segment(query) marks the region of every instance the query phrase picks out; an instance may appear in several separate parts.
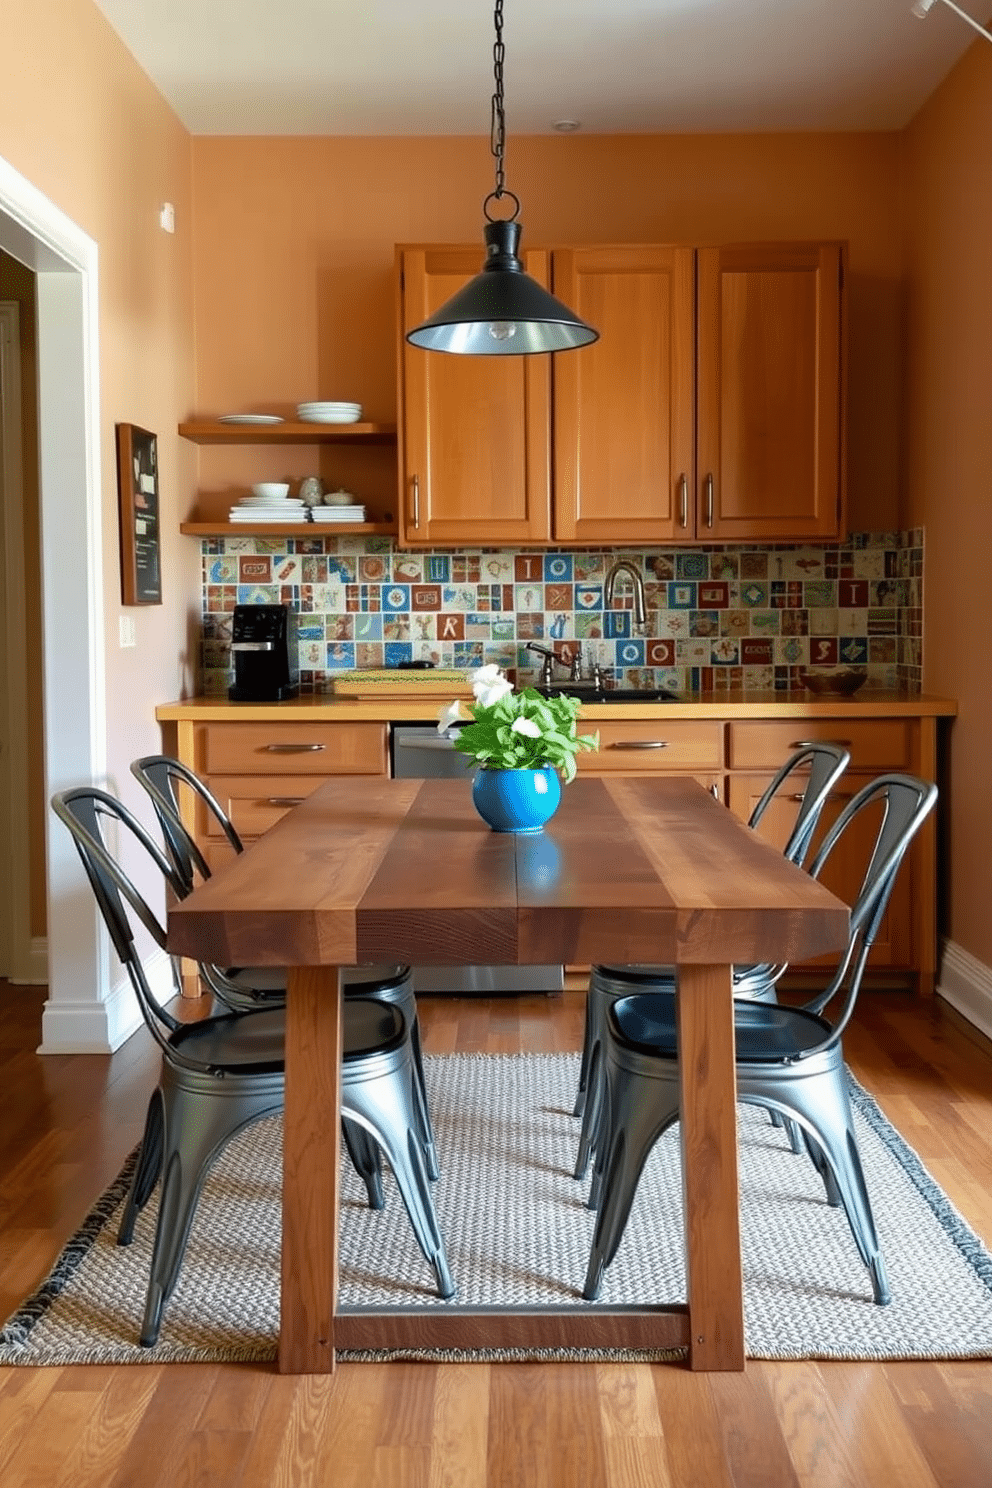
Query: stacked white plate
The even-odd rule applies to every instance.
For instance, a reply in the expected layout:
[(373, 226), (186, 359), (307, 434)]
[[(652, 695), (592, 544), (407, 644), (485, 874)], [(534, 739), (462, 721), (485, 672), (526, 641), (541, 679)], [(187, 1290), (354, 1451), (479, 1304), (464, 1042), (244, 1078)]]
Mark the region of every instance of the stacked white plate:
[(324, 522), (364, 523), (366, 519), (366, 509), (364, 505), (343, 505), (326, 506), (322, 505), (312, 508), (312, 517), (315, 522)]
[(305, 503), (298, 498), (272, 498), (247, 496), (242, 498), (230, 509), (229, 518), (232, 523), (295, 522), (306, 522), (308, 518), (308, 510)]
[(362, 405), (358, 403), (326, 401), (313, 401), (297, 405), (297, 414), (300, 421), (322, 423), (352, 423), (360, 421), (362, 414)]

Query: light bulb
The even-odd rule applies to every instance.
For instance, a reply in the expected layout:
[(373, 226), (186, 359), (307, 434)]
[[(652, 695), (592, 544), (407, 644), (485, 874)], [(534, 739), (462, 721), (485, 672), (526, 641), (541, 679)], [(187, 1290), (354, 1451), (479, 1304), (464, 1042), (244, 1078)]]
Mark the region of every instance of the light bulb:
[(509, 322), (499, 322), (492, 322), (489, 326), (489, 334), (494, 340), (501, 341), (510, 340), (516, 333), (516, 324)]

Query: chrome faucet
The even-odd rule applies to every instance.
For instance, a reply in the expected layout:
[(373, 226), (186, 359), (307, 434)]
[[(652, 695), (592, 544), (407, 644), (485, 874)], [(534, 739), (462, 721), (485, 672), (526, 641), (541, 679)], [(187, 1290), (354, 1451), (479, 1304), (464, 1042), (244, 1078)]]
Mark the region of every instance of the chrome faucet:
[(643, 627), (646, 623), (646, 605), (643, 579), (639, 571), (631, 561), (624, 559), (615, 561), (607, 574), (604, 586), (604, 607), (614, 608), (614, 593), (617, 576), (621, 572), (626, 572), (633, 581), (634, 623), (635, 627)]

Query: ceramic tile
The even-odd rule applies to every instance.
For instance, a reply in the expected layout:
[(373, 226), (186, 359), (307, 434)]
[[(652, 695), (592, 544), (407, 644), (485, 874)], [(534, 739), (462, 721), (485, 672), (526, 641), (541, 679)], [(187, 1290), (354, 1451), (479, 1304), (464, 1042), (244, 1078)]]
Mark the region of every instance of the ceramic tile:
[[(799, 665), (833, 656), (867, 665), (874, 683), (919, 687), (922, 667), (923, 532), (905, 533), (855, 533), (842, 548), (779, 545), (713, 546), (692, 550), (518, 552), (492, 549), (412, 554), (395, 549), (388, 537), (211, 537), (201, 544), (202, 606), (201, 689), (222, 694), (228, 682), (231, 611), (237, 603), (289, 603), (300, 612), (301, 689), (325, 693), (341, 667), (392, 665), (416, 656), (446, 667), (494, 660), (535, 681), (541, 662), (518, 643), (537, 638), (564, 649), (581, 642), (588, 662), (630, 685), (667, 685), (680, 692), (702, 687), (782, 688), (796, 684)], [(618, 587), (615, 608), (604, 609), (602, 584), (616, 557), (627, 557), (644, 573), (649, 619), (642, 635), (634, 632), (631, 586)]]

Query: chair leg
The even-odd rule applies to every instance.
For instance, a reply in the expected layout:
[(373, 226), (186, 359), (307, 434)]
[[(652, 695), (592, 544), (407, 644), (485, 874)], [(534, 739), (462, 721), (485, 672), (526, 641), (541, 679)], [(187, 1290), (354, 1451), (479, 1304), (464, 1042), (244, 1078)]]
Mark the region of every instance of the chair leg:
[(381, 1164), (379, 1150), (373, 1138), (362, 1126), (345, 1118), (342, 1122), (342, 1136), (353, 1166), (365, 1184), (369, 1206), (373, 1210), (381, 1210), (384, 1206)]
[(579, 1117), (583, 1115), (587, 1096), (589, 1069), (591, 1054), (592, 1038), (591, 1015), (591, 994), (587, 994), (585, 1009), (583, 1043), (577, 1091), (572, 1116)]
[(678, 1095), (676, 1085), (669, 1090), (663, 1082), (644, 1077), (611, 1063), (608, 1082), (609, 1099), (608, 1136), (604, 1145), (607, 1149), (597, 1154), (597, 1165), (602, 1167), (601, 1194), (583, 1294), (584, 1300), (593, 1301), (598, 1297), (604, 1272), (614, 1258), (623, 1235), (646, 1159), (657, 1140), (678, 1117)]
[[(766, 1104), (768, 1099), (776, 1099), (783, 1112), (795, 1118), (809, 1133), (831, 1175), (860, 1254), (870, 1274), (874, 1301), (883, 1306), (892, 1299), (857, 1147), (843, 1063), (817, 1074), (806, 1074), (802, 1079), (754, 1083), (758, 1104)], [(742, 1099), (751, 1098), (752, 1090), (746, 1076), (739, 1080), (739, 1093)], [(825, 1177), (828, 1199), (831, 1190)]]
[(135, 1169), (121, 1218), (116, 1244), (126, 1246), (132, 1242), (136, 1218), (150, 1197), (161, 1174), (163, 1157), (164, 1116), (161, 1090), (157, 1087), (151, 1094), (146, 1115), (146, 1121)]
[(417, 1114), (424, 1151), (425, 1166), (430, 1180), (435, 1181), (440, 1177), (440, 1170), (435, 1139), (428, 1102), (421, 1043), (419, 1020), (415, 1014), (411, 1022), (411, 1047), (415, 1077), (415, 1092), (417, 1104)]
[(416, 1077), (410, 1052), (399, 1067), (379, 1077), (348, 1081), (346, 1076), (342, 1096), (343, 1108), (346, 1115), (366, 1127), (380, 1145), (391, 1167), (418, 1244), (434, 1271), (439, 1295), (447, 1299), (456, 1293), (435, 1211), (416, 1118)]
[(594, 1039), (590, 1047), (579, 1141), (573, 1176), (578, 1181), (585, 1177), (590, 1159), (595, 1151), (595, 1141), (602, 1114), (602, 1108), (607, 1098), (603, 1073), (603, 1045), (599, 1039)]
[(239, 1094), (232, 1091), (230, 1082), (212, 1099), (201, 1083), (195, 1091), (187, 1091), (178, 1085), (164, 1091), (164, 1155), (161, 1192), (144, 1318), (139, 1341), (142, 1347), (152, 1347), (157, 1341), (164, 1309), (177, 1281), (203, 1180), (218, 1152), (245, 1124), (283, 1108), (282, 1079), (274, 1079), (270, 1090)]

